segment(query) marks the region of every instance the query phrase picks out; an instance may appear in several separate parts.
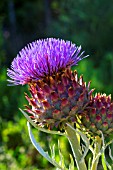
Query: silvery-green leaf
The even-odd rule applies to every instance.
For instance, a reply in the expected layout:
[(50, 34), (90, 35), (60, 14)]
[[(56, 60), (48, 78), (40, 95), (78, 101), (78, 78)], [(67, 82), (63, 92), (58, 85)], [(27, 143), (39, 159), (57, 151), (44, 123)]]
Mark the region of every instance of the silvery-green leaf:
[(85, 148), (84, 146), (85, 149), (82, 157), (80, 161), (81, 163), (83, 161), (88, 152), (90, 144), (88, 139), (85, 134), (78, 130), (74, 128), (69, 124), (67, 122), (67, 125), (77, 133), (80, 135), (86, 146)]
[(65, 169), (61, 167), (56, 161), (51, 159), (51, 158), (48, 154), (48, 153), (43, 150), (43, 148), (38, 144), (40, 143), (37, 143), (31, 131), (30, 125), (28, 121), (27, 123), (28, 129), (30, 138), (32, 143), (39, 153), (44, 157), (52, 164), (61, 170), (63, 170)]
[(60, 158), (60, 159), (59, 163), (61, 167), (62, 167), (66, 170), (67, 169), (65, 165), (64, 158), (64, 157), (61, 152), (59, 139), (58, 141), (58, 150)]
[(51, 155), (52, 159), (56, 160), (55, 159), (55, 144), (52, 146), (50, 146)]
[(89, 145), (90, 145), (89, 141), (85, 134), (80, 131), (77, 130), (77, 133), (80, 135), (86, 146), (86, 148), (84, 145), (84, 152), (82, 157), (80, 161), (84, 161), (83, 160), (87, 154), (89, 149)]
[(109, 146), (109, 155), (112, 161), (113, 161), (113, 157), (111, 152), (111, 148)]

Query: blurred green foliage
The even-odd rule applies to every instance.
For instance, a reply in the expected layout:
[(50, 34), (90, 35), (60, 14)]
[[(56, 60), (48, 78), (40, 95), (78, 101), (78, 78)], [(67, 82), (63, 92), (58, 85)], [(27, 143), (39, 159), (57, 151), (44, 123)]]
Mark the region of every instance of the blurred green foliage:
[[(14, 87), (8, 87), (6, 79), (7, 79), (6, 73), (7, 67), (9, 67), (12, 60), (16, 55), (20, 49), (24, 47), (28, 43), (36, 39), (47, 37), (56, 37), (70, 40), (79, 45), (81, 44), (86, 55), (89, 54), (90, 56), (79, 63), (74, 69), (77, 69), (79, 75), (84, 74), (84, 80), (87, 82), (91, 80), (91, 88), (96, 88), (95, 92), (107, 93), (113, 95), (113, 38), (112, 29), (113, 31), (113, 1), (109, 0), (109, 2), (105, 0), (67, 0), (60, 1), (54, 0), (33, 0), (35, 1), (27, 0), (5, 0), (0, 2), (0, 72), (0, 133), (0, 169), (7, 170), (18, 170), (22, 169), (26, 170), (45, 169), (55, 169), (43, 158), (38, 154), (31, 144), (28, 135), (25, 118), (21, 114), (18, 109), (20, 106), (22, 109), (26, 101), (24, 97), (24, 92), (27, 92), (27, 86), (21, 87), (20, 86)], [(52, 136), (41, 133), (34, 130), (34, 133), (38, 141), (40, 141), (45, 150), (49, 149), (48, 143), (56, 143), (58, 137), (54, 135)], [(70, 149), (66, 139), (60, 138), (67, 164), (69, 161), (69, 155), (67, 154)]]

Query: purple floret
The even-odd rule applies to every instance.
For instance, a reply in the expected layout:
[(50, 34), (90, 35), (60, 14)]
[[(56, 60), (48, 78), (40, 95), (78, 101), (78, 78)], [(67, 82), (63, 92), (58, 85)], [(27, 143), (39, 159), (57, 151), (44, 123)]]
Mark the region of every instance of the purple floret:
[(80, 60), (84, 58), (83, 53), (85, 52), (80, 53), (81, 49), (81, 45), (80, 47), (77, 47), (74, 43), (73, 45), (70, 41), (66, 41), (53, 38), (47, 38), (49, 39), (39, 40), (35, 41), (29, 44), (24, 48), (20, 51), (16, 58), (15, 57), (11, 65), (11, 69), (9, 69), (7, 70), (7, 74), (11, 79), (7, 81), (15, 85), (23, 84), (21, 85), (26, 84), (32, 81), (35, 81), (43, 78), (46, 76), (50, 76), (55, 73), (59, 71), (68, 67), (70, 67), (77, 64)]

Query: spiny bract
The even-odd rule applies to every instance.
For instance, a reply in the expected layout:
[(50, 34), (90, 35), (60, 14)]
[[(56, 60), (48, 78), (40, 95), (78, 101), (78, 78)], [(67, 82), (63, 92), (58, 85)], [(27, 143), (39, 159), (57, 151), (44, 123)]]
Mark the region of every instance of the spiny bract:
[(89, 104), (85, 109), (83, 113), (81, 113), (81, 121), (83, 125), (84, 125), (87, 130), (88, 131), (92, 132), (93, 135), (100, 135), (101, 133), (101, 132), (105, 135), (109, 135), (112, 131), (113, 133), (113, 102), (111, 102), (111, 96), (106, 96), (106, 94), (101, 94), (99, 93), (92, 97)]
[(61, 73), (57, 73), (55, 76), (51, 77), (47, 77), (47, 79), (40, 80), (33, 84), (30, 84), (30, 91), (33, 97), (29, 97), (26, 93), (26, 97), (32, 107), (31, 108), (27, 106), (26, 107), (27, 112), (28, 112), (33, 115), (31, 117), (34, 121), (36, 123), (40, 126), (45, 126), (51, 129), (55, 127), (59, 127), (62, 128), (65, 123), (68, 122), (73, 123), (71, 122), (76, 122), (76, 115), (83, 111), (83, 110), (90, 101), (90, 97), (93, 91), (89, 91), (89, 88), (90, 82), (87, 87), (83, 80), (83, 79), (82, 75), (78, 80), (77, 71), (73, 72), (69, 69), (67, 69)]

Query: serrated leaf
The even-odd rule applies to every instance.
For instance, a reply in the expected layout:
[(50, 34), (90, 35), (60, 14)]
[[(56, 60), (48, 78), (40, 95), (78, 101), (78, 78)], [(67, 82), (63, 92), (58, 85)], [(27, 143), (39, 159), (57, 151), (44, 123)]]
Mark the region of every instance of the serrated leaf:
[(27, 124), (29, 133), (30, 139), (33, 145), (42, 156), (44, 157), (52, 164), (56, 167), (60, 169), (60, 170), (64, 170), (65, 169), (61, 167), (56, 161), (51, 159), (51, 158), (48, 154), (48, 153), (44, 151), (42, 147), (41, 147), (39, 143), (37, 143), (33, 135), (30, 127), (30, 123), (28, 121)]
[(84, 145), (84, 149), (85, 149), (82, 157), (80, 161), (81, 163), (87, 154), (88, 153), (90, 144), (88, 139), (85, 134), (84, 134), (80, 131), (77, 130), (77, 133), (80, 135), (86, 146), (86, 148)]
[(113, 157), (111, 152), (111, 148), (109, 146), (109, 155), (112, 161), (113, 161)]
[(55, 144), (53, 146), (49, 146), (50, 148), (52, 160), (53, 158), (55, 161)]
[(64, 157), (61, 152), (59, 139), (58, 141), (58, 150), (60, 158), (59, 164), (62, 166), (60, 167), (62, 167), (66, 170), (65, 162), (64, 161)]
[(85, 134), (80, 131), (81, 130), (74, 129), (71, 125), (67, 123), (68, 126), (73, 130), (80, 135), (86, 146), (82, 157), (80, 161), (81, 163), (83, 161), (88, 152), (90, 144), (88, 139)]

